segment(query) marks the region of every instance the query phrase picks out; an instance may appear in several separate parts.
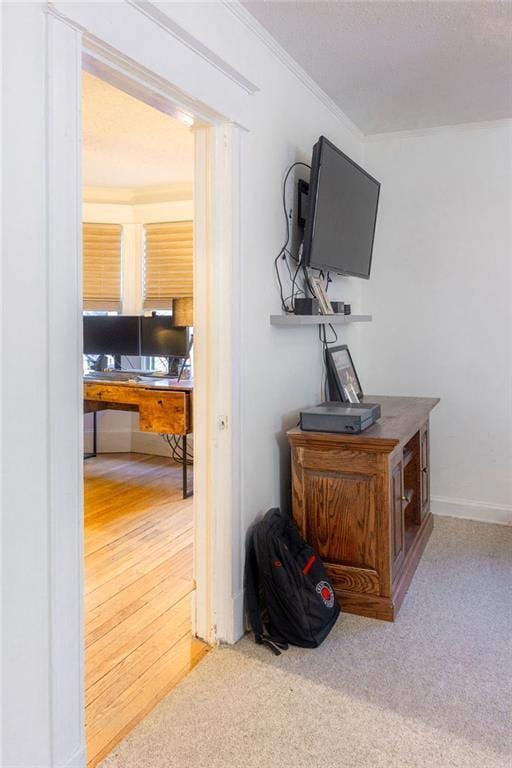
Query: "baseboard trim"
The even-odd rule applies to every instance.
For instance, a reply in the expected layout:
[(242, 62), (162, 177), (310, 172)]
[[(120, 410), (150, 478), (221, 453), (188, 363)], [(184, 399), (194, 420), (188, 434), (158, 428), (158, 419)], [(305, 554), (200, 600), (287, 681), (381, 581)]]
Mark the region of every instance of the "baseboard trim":
[(168, 445), (159, 434), (148, 432), (132, 431), (131, 436), (131, 448), (134, 452), (166, 457), (168, 458), (172, 455)]
[[(132, 451), (131, 442), (131, 431), (123, 431), (105, 430), (98, 426), (97, 437), (97, 447), (98, 453), (121, 453)], [(86, 429), (84, 432), (84, 451), (92, 451), (92, 431)]]
[(431, 500), (431, 508), (434, 515), (458, 518), (482, 522), (504, 525), (512, 525), (512, 505), (495, 504), (472, 500), (433, 496)]
[(86, 749), (84, 744), (71, 756), (71, 758), (61, 765), (61, 768), (85, 768), (86, 764)]

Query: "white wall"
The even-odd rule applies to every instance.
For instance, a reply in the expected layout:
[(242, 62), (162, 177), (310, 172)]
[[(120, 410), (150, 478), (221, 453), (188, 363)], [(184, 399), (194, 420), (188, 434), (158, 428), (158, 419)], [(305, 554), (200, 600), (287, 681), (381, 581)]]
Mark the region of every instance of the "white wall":
[(433, 509), (438, 512), (500, 522), (512, 520), (512, 123), (505, 122), (440, 129), (423, 133), (395, 134), (366, 141), (365, 165), (382, 183), (372, 276), (364, 288), (364, 303), (374, 315), (374, 323), (362, 329), (361, 375), (366, 391), (390, 394), (438, 396), (442, 401), (432, 414), (431, 448)]
[[(283, 242), (285, 231), (281, 199), (284, 171), (296, 160), (310, 162), (312, 146), (322, 133), (357, 160), (362, 160), (362, 141), (341, 114), (335, 115), (253, 34), (219, 3), (202, 4), (200, 14), (193, 3), (159, 3), (174, 19), (234, 66), (261, 89), (250, 102), (249, 131), (243, 142), (243, 268), (241, 289), (243, 356), (241, 361), (243, 384), (243, 530), (257, 516), (273, 505), (285, 503), (288, 489), (289, 453), (284, 430), (296, 425), (300, 408), (318, 403), (321, 398), (321, 348), (315, 328), (278, 328), (269, 326), (269, 315), (281, 311), (276, 282), (273, 273), (273, 261)], [(337, 278), (331, 289), (332, 297), (351, 302), (354, 312), (368, 311), (360, 299), (361, 280)], [(354, 326), (339, 330), (340, 343), (349, 343), (357, 361), (359, 357), (358, 328)], [(296, 181), (303, 172), (290, 176), (289, 199), (291, 204)]]

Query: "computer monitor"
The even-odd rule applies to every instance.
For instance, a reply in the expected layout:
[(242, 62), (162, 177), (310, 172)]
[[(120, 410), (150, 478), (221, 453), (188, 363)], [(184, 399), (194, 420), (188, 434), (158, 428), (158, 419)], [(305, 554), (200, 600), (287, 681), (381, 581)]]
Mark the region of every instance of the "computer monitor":
[(140, 355), (140, 318), (136, 316), (104, 316), (84, 315), (83, 320), (83, 354), (91, 354), (136, 356)]
[(189, 337), (188, 328), (184, 327), (174, 327), (172, 324), (172, 317), (163, 315), (147, 317), (141, 317), (141, 324), (142, 329), (141, 338), (141, 354), (145, 356), (168, 357), (187, 357), (189, 353)]

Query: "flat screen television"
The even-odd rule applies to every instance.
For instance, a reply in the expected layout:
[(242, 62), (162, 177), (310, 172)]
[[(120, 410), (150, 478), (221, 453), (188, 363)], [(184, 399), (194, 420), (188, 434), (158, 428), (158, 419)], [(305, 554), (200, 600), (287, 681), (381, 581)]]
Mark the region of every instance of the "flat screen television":
[(145, 356), (178, 357), (187, 357), (189, 352), (189, 336), (187, 327), (177, 327), (173, 326), (172, 316), (156, 315), (141, 318), (141, 326), (142, 330), (141, 339), (141, 354)]
[(136, 316), (104, 316), (84, 315), (83, 320), (83, 350), (84, 354), (136, 356), (140, 355), (140, 318)]
[(308, 212), (305, 225), (303, 248), (303, 263), (307, 266), (346, 275), (369, 279), (370, 273), (380, 187), (381, 184), (322, 135), (313, 150), (308, 198)]

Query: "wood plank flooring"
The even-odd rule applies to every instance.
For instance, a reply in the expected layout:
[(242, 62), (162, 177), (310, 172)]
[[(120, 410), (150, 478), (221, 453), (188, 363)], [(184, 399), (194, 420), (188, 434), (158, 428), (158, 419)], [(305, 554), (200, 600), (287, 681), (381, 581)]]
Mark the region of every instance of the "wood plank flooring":
[(208, 647), (191, 636), (192, 564), (193, 531), (192, 526), (192, 499), (181, 499), (181, 469), (164, 458), (137, 454), (104, 454), (84, 462), (85, 486), (85, 679), (87, 758), (89, 768), (98, 764), (112, 749), (187, 673), (206, 653)]

